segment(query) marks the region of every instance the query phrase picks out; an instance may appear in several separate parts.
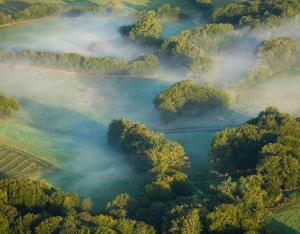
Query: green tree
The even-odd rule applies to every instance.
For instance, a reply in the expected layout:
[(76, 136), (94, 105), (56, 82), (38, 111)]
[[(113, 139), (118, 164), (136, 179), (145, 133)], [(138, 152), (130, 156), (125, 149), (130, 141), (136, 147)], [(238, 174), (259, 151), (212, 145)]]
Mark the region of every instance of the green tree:
[(299, 55), (299, 50), (298, 46), (297, 41), (291, 38), (286, 37), (282, 37), (280, 38), (264, 41), (259, 45), (257, 55), (258, 58), (260, 63), (263, 64), (270, 66), (273, 71), (280, 71), (289, 67), (295, 63)]
[(139, 39), (159, 38), (162, 31), (162, 27), (159, 21), (157, 20), (155, 11), (149, 11), (144, 13), (139, 17), (137, 21), (133, 26), (129, 33), (129, 37), (134, 40)]
[(18, 111), (20, 108), (20, 106), (18, 102), (12, 98), (11, 98), (3, 93), (0, 93), (0, 115), (4, 116), (8, 116), (14, 111)]
[(169, 88), (163, 91), (155, 98), (154, 103), (157, 108), (161, 111), (164, 116), (169, 117), (175, 117), (179, 115), (192, 116), (198, 115), (205, 114), (211, 111), (219, 110), (223, 110), (227, 108), (229, 103), (229, 96), (223, 90), (216, 88), (212, 87), (200, 86), (196, 84), (190, 80), (182, 81), (176, 83)]

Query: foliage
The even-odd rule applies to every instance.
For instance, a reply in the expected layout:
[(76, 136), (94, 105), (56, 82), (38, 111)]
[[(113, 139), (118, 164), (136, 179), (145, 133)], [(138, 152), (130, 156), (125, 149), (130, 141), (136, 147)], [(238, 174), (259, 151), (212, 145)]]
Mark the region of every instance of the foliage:
[(162, 18), (179, 18), (181, 14), (181, 11), (179, 7), (173, 7), (169, 4), (163, 4), (158, 8), (156, 12), (156, 16)]
[(134, 212), (131, 210), (133, 207), (135, 202), (132, 200), (128, 194), (120, 194), (111, 202), (110, 202), (106, 205), (106, 209), (107, 213), (113, 217), (118, 218), (124, 218), (128, 217), (130, 212)]
[(199, 208), (194, 208), (187, 205), (177, 205), (177, 206), (173, 208), (169, 211), (167, 213), (165, 216), (165, 224), (164, 230), (166, 230), (167, 231), (162, 233), (178, 234), (200, 234), (201, 232), (200, 214)]
[(219, 205), (215, 207), (213, 211), (209, 213), (207, 217), (210, 223), (209, 230), (213, 232), (230, 233), (259, 233), (259, 232), (266, 221), (268, 215), (268, 211), (265, 207), (264, 200), (266, 196), (266, 192), (262, 188), (262, 178), (258, 176), (251, 176), (247, 177), (241, 177), (236, 185), (232, 189), (229, 195), (233, 201), (229, 203), (224, 203)]
[(9, 116), (14, 111), (18, 111), (20, 108), (19, 102), (14, 99), (8, 96), (3, 93), (0, 93), (0, 115), (3, 116)]
[(299, 170), (300, 143), (299, 139), (300, 133), (300, 123), (287, 114), (281, 113), (276, 108), (269, 108), (260, 113), (258, 117), (250, 120), (236, 129), (226, 129), (218, 133), (211, 144), (209, 155), (215, 169), (222, 173), (236, 174), (237, 172), (256, 173), (262, 176), (263, 188), (268, 192), (268, 204), (276, 203), (276, 199), (282, 195), (282, 191), (294, 189), (300, 185)]
[(9, 18), (5, 13), (1, 12), (0, 13), (0, 25), (7, 24), (11, 22), (10, 16)]
[(155, 11), (149, 11), (144, 13), (139, 17), (137, 21), (133, 26), (130, 31), (129, 34), (130, 39), (134, 40), (141, 39), (148, 39), (155, 38), (153, 39), (159, 38), (162, 31), (162, 27), (158, 20), (157, 20)]
[(273, 18), (282, 17), (292, 17), (296, 15), (300, 12), (300, 5), (299, 1), (295, 0), (254, 0), (248, 0), (244, 1), (241, 1), (230, 3), (224, 7), (218, 8), (214, 10), (212, 18), (214, 22), (231, 23), (231, 24), (252, 25), (254, 26), (261, 23)]
[(232, 25), (228, 24), (209, 24), (204, 27), (197, 27), (192, 30), (185, 30), (179, 33), (179, 35), (175, 37), (171, 37), (165, 41), (162, 45), (162, 50), (166, 53), (172, 55), (180, 55), (187, 56), (192, 58), (202, 56), (205, 52), (209, 53), (216, 52), (233, 38), (234, 34), (234, 30)]
[(133, 61), (132, 62), (128, 67), (128, 73), (131, 75), (136, 75), (134, 76), (143, 75), (150, 75), (155, 71), (159, 64), (159, 62), (158, 58), (154, 55), (148, 55), (146, 56), (142, 56)]
[(38, 3), (34, 4), (33, 4), (27, 8), (21, 11), (17, 12), (17, 13), (15, 16), (16, 20), (24, 20), (41, 18), (46, 16), (50, 16), (58, 14), (61, 10), (61, 6), (57, 4)]
[(34, 182), (26, 180), (12, 180), (2, 179), (0, 182), (0, 191), (6, 194), (6, 199), (2, 200), (0, 208), (0, 233), (35, 233), (39, 234), (52, 233), (115, 233), (128, 234), (145, 233), (154, 234), (155, 230), (150, 226), (138, 221), (127, 219), (119, 219), (104, 215), (93, 215), (81, 209), (82, 203), (77, 194), (57, 192), (56, 190), (41, 182)]
[(258, 48), (257, 56), (260, 64), (264, 64), (270, 66), (271, 69), (275, 72), (280, 71), (289, 67), (295, 63), (299, 55), (299, 50), (298, 46), (297, 41), (291, 38), (282, 37), (280, 38), (264, 41), (261, 44)]
[(0, 61), (9, 61), (13, 59), (24, 61), (29, 61), (32, 65), (37, 65), (53, 67), (58, 67), (69, 70), (74, 71), (83, 71), (95, 75), (132, 75), (137, 76), (150, 75), (154, 73), (159, 64), (158, 58), (153, 55), (142, 56), (137, 59), (130, 62), (124, 59), (120, 59), (107, 57), (88, 57), (80, 55), (76, 53), (71, 53), (59, 54), (52, 52), (45, 52), (33, 50), (23, 50), (18, 52), (10, 51), (0, 51)]
[(228, 95), (223, 91), (217, 88), (201, 86), (197, 85), (191, 80), (187, 80), (185, 81), (177, 82), (169, 88), (163, 91), (156, 97), (154, 101), (155, 105), (165, 116), (170, 117), (178, 115), (184, 115), (189, 116), (205, 114), (210, 111), (215, 110), (221, 110), (227, 108), (229, 101)]
[(201, 72), (202, 73), (206, 72), (212, 68), (213, 62), (210, 56), (215, 53), (226, 47), (237, 35), (232, 25), (228, 24), (208, 24), (203, 27), (197, 27), (192, 30), (186, 30), (182, 31), (176, 36), (172, 36), (163, 41), (161, 45), (161, 52), (169, 59), (176, 64), (177, 63), (183, 64), (188, 67), (188, 71), (190, 75), (195, 76), (201, 76)]

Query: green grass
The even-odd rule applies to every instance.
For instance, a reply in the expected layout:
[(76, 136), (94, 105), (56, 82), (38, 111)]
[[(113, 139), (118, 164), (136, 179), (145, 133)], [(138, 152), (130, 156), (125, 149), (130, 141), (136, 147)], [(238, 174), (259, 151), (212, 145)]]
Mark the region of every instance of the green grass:
[(190, 14), (197, 11), (197, 9), (196, 7), (191, 0), (122, 0), (123, 5), (128, 8), (130, 9), (139, 10), (150, 10), (159, 8), (161, 5), (165, 4), (169, 4), (172, 6), (177, 6), (181, 8), (182, 12), (186, 14)]
[(7, 145), (0, 142), (0, 177), (11, 178), (15, 178), (17, 179), (22, 178), (39, 179), (43, 177), (47, 173), (52, 171), (56, 169), (53, 165), (43, 160), (42, 160), (35, 156), (23, 151)]
[(287, 210), (276, 213), (274, 213), (271, 220), (270, 221), (267, 225), (268, 230), (275, 234), (295, 234), (300, 233), (300, 206), (296, 207), (294, 207)]

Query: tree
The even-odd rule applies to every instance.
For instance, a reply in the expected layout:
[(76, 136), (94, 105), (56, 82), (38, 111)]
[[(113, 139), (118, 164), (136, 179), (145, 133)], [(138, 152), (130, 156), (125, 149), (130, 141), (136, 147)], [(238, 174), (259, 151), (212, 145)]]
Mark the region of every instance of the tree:
[(134, 40), (141, 39), (147, 39), (152, 38), (156, 39), (159, 38), (162, 31), (162, 27), (158, 20), (156, 19), (156, 15), (155, 11), (149, 11), (142, 14), (132, 28), (129, 33), (129, 37)]
[(194, 208), (190, 206), (186, 205), (177, 205), (177, 206), (173, 208), (168, 212), (167, 213), (165, 217), (164, 229), (162, 233), (179, 234), (200, 234), (202, 229), (200, 219), (200, 212), (199, 208)]
[(11, 22), (11, 20), (7, 15), (0, 11), (0, 25), (7, 24)]
[(234, 187), (235, 189), (231, 190), (233, 201), (230, 203), (224, 203), (219, 205), (215, 207), (213, 211), (208, 214), (207, 217), (210, 223), (209, 230), (213, 232), (232, 233), (258, 233), (262, 229), (263, 225), (267, 219), (268, 215), (268, 211), (265, 207), (265, 203), (266, 193), (262, 188), (262, 177), (253, 175), (255, 176), (241, 177), (238, 182)]
[(107, 213), (113, 217), (118, 218), (124, 218), (128, 217), (128, 214), (133, 211), (132, 210), (134, 205), (134, 201), (132, 200), (128, 194), (120, 194), (111, 202), (107, 203), (106, 208)]
[(270, 67), (273, 71), (277, 71), (277, 72), (287, 68), (294, 64), (299, 55), (299, 50), (298, 46), (297, 41), (291, 38), (286, 37), (282, 37), (280, 38), (264, 41), (259, 45), (257, 55), (258, 58), (260, 63), (263, 64), (270, 66)]
[(18, 102), (12, 98), (9, 97), (3, 93), (0, 93), (0, 115), (5, 116), (9, 116), (14, 111), (18, 111), (20, 108), (20, 106)]
[(165, 117), (169, 118), (173, 118), (180, 115), (187, 116), (194, 116), (201, 115), (217, 110), (222, 110), (226, 109), (229, 103), (229, 96), (223, 90), (216, 88), (212, 87), (200, 86), (196, 84), (190, 80), (182, 81), (176, 83), (169, 88), (163, 91), (155, 98), (154, 103), (156, 107), (160, 110)]
[(257, 117), (250, 120), (236, 129), (226, 129), (218, 133), (213, 140), (209, 152), (209, 157), (215, 169), (222, 173), (249, 172), (254, 171), (258, 163), (266, 157), (269, 156), (278, 156), (278, 154), (272, 155), (271, 152), (279, 149), (274, 147), (271, 148), (269, 144), (276, 143), (276, 146), (280, 146), (281, 151), (276, 152), (280, 154), (284, 152), (288, 155), (290, 155), (297, 159), (300, 159), (300, 141), (298, 140), (300, 135), (300, 124), (293, 118), (287, 114), (279, 112), (276, 108), (267, 108), (266, 110), (261, 112)]
[(281, 194), (282, 190), (288, 190), (296, 188), (299, 184), (300, 180), (300, 166), (299, 161), (291, 156), (273, 156), (265, 158), (257, 167), (257, 171), (263, 178), (264, 182), (264, 186), (270, 197), (275, 199)]

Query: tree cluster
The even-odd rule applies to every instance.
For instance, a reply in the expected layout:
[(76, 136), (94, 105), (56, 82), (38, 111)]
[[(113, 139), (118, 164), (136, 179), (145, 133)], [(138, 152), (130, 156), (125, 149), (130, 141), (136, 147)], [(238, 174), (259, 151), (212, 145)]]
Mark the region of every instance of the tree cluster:
[(181, 9), (178, 7), (173, 7), (169, 4), (163, 4), (157, 9), (156, 14), (157, 17), (165, 19), (176, 19), (181, 17)]
[(129, 158), (136, 166), (148, 169), (153, 178), (151, 183), (146, 186), (146, 193), (149, 199), (163, 199), (167, 200), (179, 191), (179, 185), (187, 181), (187, 175), (182, 171), (189, 166), (189, 159), (181, 145), (175, 142), (165, 139), (161, 133), (157, 133), (150, 130), (143, 125), (128, 120), (120, 119), (118, 120), (113, 120), (109, 126), (109, 129), (107, 135), (109, 143), (122, 149), (129, 155)]
[(29, 7), (23, 10), (19, 11), (15, 14), (14, 18), (19, 21), (26, 20), (36, 19), (49, 16), (56, 15), (60, 13), (62, 9), (61, 5), (57, 4), (40, 3), (36, 3), (29, 6)]
[(177, 116), (194, 116), (206, 114), (212, 111), (219, 110), (223, 110), (227, 108), (229, 103), (229, 96), (222, 90), (217, 88), (205, 86), (201, 86), (196, 84), (191, 80), (184, 80), (176, 83), (170, 87), (163, 91), (155, 98), (154, 103), (156, 107), (162, 112), (163, 116), (169, 118), (173, 118)]
[(254, 86), (264, 81), (273, 77), (277, 74), (291, 68), (299, 59), (299, 47), (297, 42), (295, 39), (288, 37), (279, 37), (279, 38), (268, 40), (261, 42), (257, 49), (256, 55), (257, 59), (257, 64), (252, 67), (247, 73), (245, 78), (242, 82), (242, 86), (247, 86), (249, 87)]
[(290, 115), (279, 112), (276, 108), (269, 108), (260, 113), (258, 117), (250, 120), (236, 129), (226, 129), (218, 133), (212, 142), (209, 152), (210, 159), (215, 169), (221, 173), (227, 173), (231, 175), (236, 175), (236, 173), (246, 173), (251, 174), (255, 173), (262, 176), (263, 187), (267, 192), (271, 203), (282, 195), (283, 191), (297, 188), (300, 184), (300, 166), (299, 162), (300, 158), (300, 123)]
[[(163, 221), (167, 229), (174, 229), (172, 233), (179, 233), (182, 224), (188, 230), (191, 226), (195, 226), (196, 230), (200, 230), (200, 224), (198, 210), (193, 210), (192, 207), (186, 208), (177, 214), (177, 217), (169, 217), (168, 220), (162, 221), (165, 213), (177, 205), (172, 203), (177, 197), (190, 195), (191, 191), (188, 181), (188, 177), (184, 171), (190, 165), (188, 156), (186, 155), (182, 146), (175, 142), (165, 139), (161, 133), (157, 133), (150, 130), (143, 125), (128, 120), (120, 119), (111, 122), (107, 135), (109, 143), (123, 150), (128, 156), (128, 160), (132, 162), (137, 169), (142, 169), (148, 171), (151, 177), (150, 182), (146, 185), (142, 196), (136, 202), (125, 195), (118, 196), (113, 202), (108, 204), (109, 214), (113, 214), (119, 217), (126, 215), (129, 217), (139, 219), (154, 226), (161, 231)], [(190, 217), (195, 217), (194, 223), (183, 223)], [(181, 217), (181, 220), (174, 219)], [(177, 228), (177, 232), (174, 230)]]
[(197, 27), (192, 30), (185, 30), (181, 32), (176, 36), (172, 36), (164, 41), (161, 46), (161, 50), (165, 56), (171, 57), (174, 62), (178, 61), (181, 63), (186, 64), (191, 75), (198, 76), (205, 71), (210, 69), (213, 65), (212, 59), (210, 59), (210, 55), (216, 53), (222, 48), (223, 48), (236, 37), (235, 31), (232, 25), (219, 23), (220, 24), (209, 24), (203, 27)]
[(130, 30), (128, 33), (130, 39), (135, 40), (157, 39), (160, 37), (162, 30), (162, 26), (156, 16), (156, 12), (154, 11), (149, 11), (145, 12), (139, 17), (134, 25), (130, 26)]
[(21, 234), (28, 233), (44, 234), (49, 233), (105, 233), (136, 234), (155, 234), (154, 228), (142, 222), (137, 221), (124, 218), (114, 218), (106, 214), (93, 215), (90, 213), (92, 206), (92, 201), (88, 199), (81, 200), (77, 194), (71, 193), (58, 192), (47, 184), (40, 182), (34, 182), (26, 180), (22, 180), (0, 179), (0, 231), (2, 234), (17, 233)]
[(212, 18), (214, 22), (230, 23), (236, 25), (247, 25), (258, 26), (261, 22), (272, 21), (276, 21), (276, 18), (288, 17), (292, 17), (296, 15), (300, 12), (300, 4), (298, 0), (248, 0), (244, 1), (240, 1), (232, 3), (220, 8), (215, 9), (213, 13)]
[(0, 51), (0, 61), (27, 61), (34, 65), (54, 67), (57, 68), (57, 67), (73, 71), (83, 71), (95, 75), (135, 75), (133, 76), (149, 75), (153, 74), (159, 64), (158, 58), (154, 55), (150, 55), (142, 56), (135, 60), (131, 61), (123, 59), (119, 59), (108, 57), (88, 57), (75, 53), (71, 53), (59, 54), (52, 52), (47, 52), (32, 50), (23, 50), (18, 52), (12, 51)]

